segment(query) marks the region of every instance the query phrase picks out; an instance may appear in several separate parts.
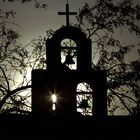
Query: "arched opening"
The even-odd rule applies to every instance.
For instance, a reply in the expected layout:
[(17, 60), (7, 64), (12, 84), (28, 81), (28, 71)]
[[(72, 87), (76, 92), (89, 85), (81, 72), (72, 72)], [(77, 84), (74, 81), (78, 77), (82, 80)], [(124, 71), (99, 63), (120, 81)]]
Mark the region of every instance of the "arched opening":
[(77, 93), (76, 98), (77, 112), (80, 113), (85, 116), (92, 116), (93, 114), (93, 91), (91, 87), (88, 83), (84, 82), (80, 83), (77, 85), (76, 91)]
[(67, 38), (66, 38), (62, 40), (60, 44), (61, 46), (61, 62), (67, 66), (71, 69), (75, 70), (76, 68), (77, 70), (77, 46), (74, 40)]

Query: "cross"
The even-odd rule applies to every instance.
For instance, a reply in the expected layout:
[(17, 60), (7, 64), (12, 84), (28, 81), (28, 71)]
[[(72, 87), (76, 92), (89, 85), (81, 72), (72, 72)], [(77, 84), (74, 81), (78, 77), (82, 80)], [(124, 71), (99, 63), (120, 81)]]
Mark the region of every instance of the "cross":
[(77, 12), (69, 12), (69, 5), (67, 1), (66, 8), (66, 12), (58, 12), (58, 15), (66, 15), (66, 26), (69, 26), (69, 15), (77, 15)]

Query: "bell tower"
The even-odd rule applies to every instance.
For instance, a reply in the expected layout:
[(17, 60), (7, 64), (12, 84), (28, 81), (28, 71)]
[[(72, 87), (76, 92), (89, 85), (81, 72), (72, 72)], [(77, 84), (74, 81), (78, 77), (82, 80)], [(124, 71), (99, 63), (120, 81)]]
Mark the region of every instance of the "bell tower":
[(59, 15), (66, 15), (66, 25), (57, 30), (52, 37), (46, 41), (46, 46), (47, 70), (32, 70), (32, 111), (34, 115), (38, 114), (45, 115), (50, 115), (54, 114), (57, 116), (67, 116), (68, 118), (79, 115), (83, 117), (86, 116), (93, 118), (101, 118), (107, 115), (106, 84), (106, 72), (99, 70), (94, 70), (91, 66), (92, 51), (91, 46), (91, 40), (87, 38), (85, 33), (78, 28), (70, 25), (69, 20), (69, 15), (76, 15), (76, 12), (69, 12), (69, 5), (67, 2), (66, 7), (66, 12), (58, 12)]

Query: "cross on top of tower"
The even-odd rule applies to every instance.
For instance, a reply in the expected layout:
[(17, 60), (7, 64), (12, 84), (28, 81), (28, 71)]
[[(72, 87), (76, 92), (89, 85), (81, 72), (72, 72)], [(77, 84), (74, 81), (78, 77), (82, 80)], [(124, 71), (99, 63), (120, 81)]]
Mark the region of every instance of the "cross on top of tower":
[(77, 12), (70, 12), (69, 9), (69, 5), (67, 0), (66, 8), (66, 12), (58, 12), (58, 15), (66, 15), (66, 26), (69, 26), (69, 15), (77, 15)]

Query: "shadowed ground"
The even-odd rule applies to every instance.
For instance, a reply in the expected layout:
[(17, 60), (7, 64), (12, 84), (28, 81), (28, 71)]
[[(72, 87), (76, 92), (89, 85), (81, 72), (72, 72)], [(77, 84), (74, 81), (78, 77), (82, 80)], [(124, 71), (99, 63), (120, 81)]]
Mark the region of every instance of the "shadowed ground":
[(54, 117), (54, 116), (46, 118), (39, 116), (35, 118), (31, 116), (13, 115), (6, 115), (0, 117), (0, 134), (2, 138), (33, 138), (58, 139), (62, 138), (69, 139), (79, 138), (94, 139), (117, 139), (126, 139), (126, 138), (134, 140), (139, 138), (140, 134), (139, 132), (140, 128), (139, 123), (140, 125), (140, 119), (135, 117), (124, 117), (120, 116), (116, 117), (108, 117), (101, 121), (96, 119), (77, 117), (77, 118)]

